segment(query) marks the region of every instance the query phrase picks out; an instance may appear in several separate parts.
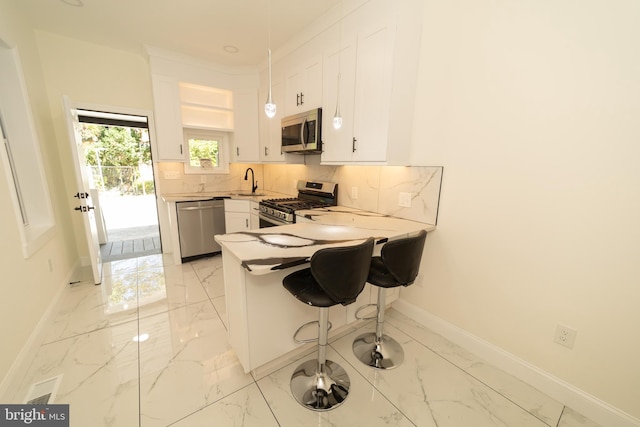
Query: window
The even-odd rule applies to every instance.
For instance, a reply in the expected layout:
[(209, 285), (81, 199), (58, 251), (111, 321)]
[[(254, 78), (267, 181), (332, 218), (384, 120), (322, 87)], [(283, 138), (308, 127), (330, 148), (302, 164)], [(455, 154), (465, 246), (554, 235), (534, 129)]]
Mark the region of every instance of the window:
[(11, 193), (11, 198), (22, 244), (23, 257), (29, 258), (55, 234), (55, 224), (49, 191), (40, 153), (39, 144), (33, 120), (17, 49), (9, 47), (0, 39), (0, 115), (2, 123), (0, 132), (3, 146), (0, 150), (0, 158)]
[(188, 147), (189, 157), (188, 161), (185, 165), (185, 174), (210, 174), (229, 173), (228, 148), (228, 134), (224, 132), (204, 130), (185, 129), (184, 134), (184, 138)]

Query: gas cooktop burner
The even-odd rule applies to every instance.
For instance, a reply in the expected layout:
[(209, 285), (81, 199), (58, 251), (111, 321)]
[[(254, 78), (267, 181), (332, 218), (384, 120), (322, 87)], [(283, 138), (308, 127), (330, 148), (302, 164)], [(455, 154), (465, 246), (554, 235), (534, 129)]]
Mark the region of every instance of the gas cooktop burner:
[(317, 201), (306, 200), (295, 198), (286, 198), (282, 199), (274, 199), (262, 200), (261, 205), (272, 208), (291, 213), (295, 212), (296, 210), (309, 209), (320, 207), (329, 206), (329, 204), (323, 202)]
[(306, 181), (299, 181), (297, 187), (299, 192), (297, 198), (283, 198), (262, 200), (259, 204), (260, 214), (263, 219), (269, 219), (280, 224), (295, 223), (295, 211), (337, 205), (337, 184)]

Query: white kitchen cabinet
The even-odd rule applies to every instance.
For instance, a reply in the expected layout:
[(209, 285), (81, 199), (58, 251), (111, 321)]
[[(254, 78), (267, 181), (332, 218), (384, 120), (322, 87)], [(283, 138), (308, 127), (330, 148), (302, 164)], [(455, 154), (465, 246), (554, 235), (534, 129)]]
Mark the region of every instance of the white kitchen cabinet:
[(260, 228), (259, 217), (259, 203), (251, 200), (250, 205), (250, 229), (254, 230)]
[(231, 233), (250, 230), (251, 225), (250, 200), (246, 200), (224, 199), (225, 211), (225, 233)]
[(155, 117), (157, 156), (157, 161), (178, 161), (183, 162), (186, 158), (186, 150), (183, 144), (183, 131), (181, 117), (181, 103), (180, 98), (179, 83), (177, 79), (163, 76), (152, 75)]
[(322, 54), (312, 56), (311, 58), (299, 60), (302, 56), (303, 52), (295, 52), (286, 60), (290, 67), (290, 72), (286, 73), (285, 90), (285, 110), (287, 116), (307, 111), (321, 107), (322, 103)]
[[(323, 144), (322, 163), (343, 163), (352, 161), (352, 140), (354, 136), (354, 112), (355, 90), (356, 56), (356, 38), (354, 37), (340, 43), (332, 49), (328, 49), (323, 60), (323, 111), (322, 134)], [(335, 129), (332, 124), (337, 102), (340, 102), (340, 112), (343, 122), (341, 128)], [(340, 87), (338, 92), (338, 73), (340, 73)]]
[(260, 161), (259, 148), (259, 131), (258, 114), (260, 113), (258, 95), (257, 89), (246, 89), (244, 90), (233, 90), (233, 97), (234, 127), (233, 138), (233, 156), (235, 161), (247, 163)]
[(281, 149), (281, 120), (284, 116), (284, 85), (282, 81), (274, 81), (272, 84), (272, 98), (277, 107), (276, 114), (273, 118), (268, 118), (264, 112), (264, 104), (268, 95), (268, 82), (265, 80), (260, 92), (261, 108), (259, 109), (260, 135), (259, 159), (263, 162), (285, 162), (285, 156)]
[(258, 215), (259, 211), (259, 203), (255, 201), (249, 200), (225, 199), (225, 232), (230, 233), (259, 228), (259, 219)]
[[(389, 128), (395, 25), (385, 20), (365, 26), (359, 30), (355, 38), (343, 40), (338, 47), (327, 51), (324, 61), (324, 81), (323, 85), (324, 99), (323, 135), (324, 149), (322, 156), (322, 162), (327, 164), (334, 163), (338, 164), (355, 162), (365, 163), (386, 161)], [(332, 120), (335, 112), (337, 93), (337, 75), (339, 71), (341, 75), (340, 86), (340, 107), (343, 125), (338, 131), (332, 127)]]
[[(341, 30), (333, 28), (333, 36), (323, 59), (323, 132), (324, 151), (321, 158), (322, 164), (352, 164), (411, 165), (411, 140), (413, 136), (413, 117), (415, 88), (419, 58), (415, 54), (421, 43), (421, 20), (423, 2), (416, 0), (397, 2), (390, 0), (372, 0), (343, 20)], [(331, 123), (336, 108), (336, 78), (339, 67), (341, 75), (341, 114), (343, 118), (343, 127), (339, 131), (334, 130)], [(343, 55), (336, 55), (339, 50)]]

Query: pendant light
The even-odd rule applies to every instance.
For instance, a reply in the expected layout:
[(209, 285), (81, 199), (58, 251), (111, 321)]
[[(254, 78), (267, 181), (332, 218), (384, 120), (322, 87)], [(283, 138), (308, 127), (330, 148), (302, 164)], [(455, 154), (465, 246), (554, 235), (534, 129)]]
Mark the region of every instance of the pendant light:
[(272, 86), (271, 63), (271, 50), (269, 47), (268, 52), (268, 70), (269, 80), (268, 95), (267, 100), (265, 104), (265, 113), (269, 118), (273, 118), (276, 114), (277, 107), (275, 103), (273, 103), (272, 96)]
[(340, 113), (340, 80), (341, 76), (340, 72), (338, 72), (337, 81), (337, 93), (336, 110), (333, 119), (333, 126), (336, 130), (341, 128), (343, 120)]
[(269, 2), (267, 2), (268, 8), (267, 16), (268, 24), (268, 86), (268, 96), (265, 105), (264, 109), (266, 114), (268, 118), (273, 118), (276, 114), (277, 107), (272, 98), (272, 55), (270, 47), (271, 38), (270, 17), (270, 11)]
[(337, 88), (336, 108), (335, 113), (333, 119), (333, 127), (337, 130), (341, 128), (343, 121), (340, 112), (340, 93), (341, 65), (342, 45), (341, 47), (342, 35), (342, 1), (340, 7), (340, 19), (338, 24), (339, 26), (339, 42), (338, 63)]

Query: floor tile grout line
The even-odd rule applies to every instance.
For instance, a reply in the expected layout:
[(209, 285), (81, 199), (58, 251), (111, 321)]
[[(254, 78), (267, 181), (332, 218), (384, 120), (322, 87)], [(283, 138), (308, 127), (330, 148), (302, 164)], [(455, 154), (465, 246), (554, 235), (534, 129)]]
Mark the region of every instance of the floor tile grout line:
[(557, 422), (554, 427), (560, 427), (560, 422), (561, 422), (565, 411), (567, 407), (566, 405), (563, 405), (563, 407)]
[[(141, 409), (142, 401), (142, 386), (141, 377), (142, 375), (140, 339), (138, 339), (136, 343), (137, 345), (137, 354), (138, 376), (138, 427), (142, 427), (142, 419), (141, 421), (142, 413)], [(140, 294), (139, 271), (139, 266), (137, 265), (136, 268), (136, 296), (137, 302), (136, 306), (137, 318), (137, 336), (140, 337)], [(138, 263), (136, 260), (136, 265)]]
[[(525, 412), (549, 427), (553, 427), (548, 423), (513, 400), (482, 380), (453, 362), (438, 352), (422, 342), (415, 337), (401, 329), (391, 321), (391, 325), (410, 338), (419, 345), (430, 351), (443, 360), (459, 370), (477, 381), (493, 391)], [(494, 367), (498, 370), (500, 368)], [(447, 340), (444, 336), (443, 339)], [(490, 366), (494, 366), (489, 364), (488, 364)]]
[(278, 426), (281, 427), (281, 424), (274, 412), (265, 395), (262, 389), (255, 378), (253, 372), (249, 372), (257, 388), (265, 402)]
[(417, 424), (408, 416), (381, 390), (377, 387), (364, 375), (339, 351), (332, 344), (328, 345), (343, 359), (344, 359), (347, 364), (352, 367), (354, 371), (375, 389), (380, 395), (384, 397), (387, 402), (392, 406), (410, 423), (414, 426), (417, 427)]
[(226, 395), (221, 396), (221, 397), (190, 413), (185, 415), (177, 420), (169, 422), (166, 427), (169, 427), (188, 418), (197, 413), (202, 411), (211, 406), (216, 404), (229, 397), (249, 387), (255, 383), (249, 383)]

